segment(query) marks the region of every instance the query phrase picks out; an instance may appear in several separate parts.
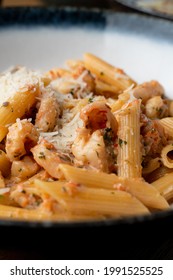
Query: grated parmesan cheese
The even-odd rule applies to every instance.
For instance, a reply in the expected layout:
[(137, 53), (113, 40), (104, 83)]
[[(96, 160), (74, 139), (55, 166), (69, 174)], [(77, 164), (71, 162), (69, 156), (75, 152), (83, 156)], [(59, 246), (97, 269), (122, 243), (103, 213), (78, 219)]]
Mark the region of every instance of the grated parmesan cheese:
[[(58, 92), (60, 92), (63, 96), (63, 94), (66, 95), (73, 91), (76, 92), (77, 96), (78, 99), (86, 97), (87, 93), (85, 91), (87, 84), (83, 79), (87, 74), (89, 72), (86, 70), (84, 71), (83, 71), (81, 75), (76, 79), (75, 79), (72, 77), (66, 77), (66, 76), (59, 78), (56, 79), (51, 82), (51, 86)], [(64, 90), (64, 86), (65, 88), (65, 93)], [(73, 95), (71, 94), (70, 94), (71, 96)]]
[(22, 124), (20, 119), (18, 117), (16, 120), (17, 125), (19, 130), (22, 130)]
[(66, 109), (61, 119), (59, 119), (58, 124), (59, 127), (61, 127), (60, 129), (56, 128), (58, 131), (44, 133), (40, 132), (41, 137), (42, 137), (53, 144), (57, 149), (62, 151), (63, 152), (70, 152), (71, 150), (71, 146), (73, 143), (77, 135), (77, 129), (83, 126), (83, 122), (80, 118), (80, 113), (77, 113), (72, 119), (72, 113), (67, 110)]
[(9, 192), (10, 190), (10, 188), (0, 188), (0, 195), (2, 195)]
[(26, 67), (20, 67), (16, 68), (12, 68), (10, 71), (8, 70), (0, 75), (0, 89), (1, 95), (0, 102), (3, 103), (5, 102), (17, 92), (24, 92), (28, 90), (35, 92), (36, 88), (37, 85), (38, 87), (38, 84), (43, 87), (43, 83), (41, 80), (41, 73), (27, 69)]
[(133, 89), (135, 85), (133, 83), (131, 86), (126, 89), (123, 93), (128, 93), (129, 95), (129, 99), (127, 103), (133, 102), (131, 101), (138, 99), (134, 96), (133, 91)]

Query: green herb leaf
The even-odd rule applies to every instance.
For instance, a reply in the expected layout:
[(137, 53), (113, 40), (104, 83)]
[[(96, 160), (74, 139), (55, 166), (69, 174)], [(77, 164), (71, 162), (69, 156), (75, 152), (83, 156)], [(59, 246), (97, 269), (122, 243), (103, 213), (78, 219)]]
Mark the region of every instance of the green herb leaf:
[(96, 151), (97, 156), (99, 159), (99, 154), (97, 150)]
[(88, 99), (88, 102), (91, 103), (93, 102), (93, 97), (92, 97)]
[(42, 152), (41, 151), (38, 157), (41, 159), (45, 159), (46, 158), (44, 153)]
[(111, 128), (106, 128), (104, 133), (103, 138), (106, 142), (110, 143), (112, 141), (113, 137), (113, 132)]
[(122, 140), (120, 137), (118, 143), (121, 148), (124, 143), (126, 146), (127, 142), (128, 141)]
[(70, 94), (73, 95), (74, 95), (74, 89), (71, 89)]

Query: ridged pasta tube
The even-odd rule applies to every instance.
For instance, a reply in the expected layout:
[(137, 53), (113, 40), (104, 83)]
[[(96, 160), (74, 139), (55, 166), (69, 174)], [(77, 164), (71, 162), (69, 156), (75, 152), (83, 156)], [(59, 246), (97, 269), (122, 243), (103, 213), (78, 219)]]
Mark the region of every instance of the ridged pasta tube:
[(122, 110), (118, 116), (118, 155), (117, 159), (118, 169), (118, 176), (125, 178), (137, 178), (141, 177), (141, 160), (140, 137), (140, 108), (141, 100), (134, 100), (126, 107)]

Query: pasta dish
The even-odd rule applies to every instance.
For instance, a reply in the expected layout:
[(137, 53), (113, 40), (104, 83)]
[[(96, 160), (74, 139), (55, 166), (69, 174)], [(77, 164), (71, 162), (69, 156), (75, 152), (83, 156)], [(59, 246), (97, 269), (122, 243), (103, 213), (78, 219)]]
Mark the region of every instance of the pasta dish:
[(173, 101), (166, 98), (163, 86), (159, 82), (154, 80), (138, 84), (121, 69), (115, 67), (92, 54), (86, 52), (82, 60), (68, 60), (66, 68), (55, 68), (45, 73), (31, 70), (21, 66), (13, 67), (0, 75), (1, 104), (0, 109), (0, 218), (28, 220), (74, 221), (104, 219), (140, 215), (149, 215), (154, 212), (169, 209), (173, 195)]

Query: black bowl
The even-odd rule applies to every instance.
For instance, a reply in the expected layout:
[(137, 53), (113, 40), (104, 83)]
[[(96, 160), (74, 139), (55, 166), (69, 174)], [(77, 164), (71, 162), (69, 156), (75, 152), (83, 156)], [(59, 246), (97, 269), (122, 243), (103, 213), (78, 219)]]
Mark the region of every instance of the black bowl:
[(79, 222), (71, 223), (57, 222), (52, 223), (34, 222), (0, 221), (0, 228), (2, 241), (0, 248), (0, 254), (1, 258), (10, 259), (98, 259), (173, 259), (173, 239), (172, 235), (173, 211), (166, 211), (147, 216), (135, 217), (115, 220), (115, 219), (103, 221)]

